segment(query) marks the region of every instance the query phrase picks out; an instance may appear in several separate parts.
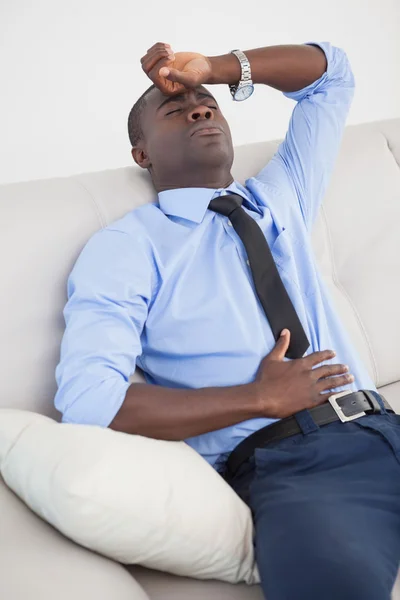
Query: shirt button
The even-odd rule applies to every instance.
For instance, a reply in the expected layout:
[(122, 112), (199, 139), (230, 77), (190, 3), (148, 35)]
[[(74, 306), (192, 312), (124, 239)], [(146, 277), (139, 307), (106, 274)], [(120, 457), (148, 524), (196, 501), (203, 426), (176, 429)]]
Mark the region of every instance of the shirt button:
[(232, 227), (232, 224), (230, 220), (228, 220), (228, 226)]
[(250, 266), (250, 261), (248, 260), (246, 260), (247, 265)]

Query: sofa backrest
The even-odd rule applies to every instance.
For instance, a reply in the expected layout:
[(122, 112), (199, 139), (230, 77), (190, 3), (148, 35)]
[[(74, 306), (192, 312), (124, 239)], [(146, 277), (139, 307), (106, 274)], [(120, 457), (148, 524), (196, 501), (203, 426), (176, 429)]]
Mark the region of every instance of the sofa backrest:
[[(63, 309), (67, 300), (66, 290), (67, 278), (83, 246), (96, 231), (144, 203), (154, 200), (155, 194), (147, 173), (133, 165), (129, 167), (59, 178), (18, 183), (0, 186), (0, 263), (1, 283), (0, 308), (0, 406), (31, 410), (59, 418), (53, 404), (56, 388), (55, 374), (64, 327)], [(400, 119), (347, 127), (331, 182), (313, 232), (313, 245), (321, 271), (332, 293), (333, 299), (354, 343), (377, 385), (381, 386), (400, 380), (400, 362), (397, 352), (397, 334), (400, 330), (399, 298), (400, 287)], [(241, 182), (256, 174), (275, 152), (278, 142), (264, 142), (236, 148), (233, 176)], [(145, 381), (138, 371), (131, 381)]]

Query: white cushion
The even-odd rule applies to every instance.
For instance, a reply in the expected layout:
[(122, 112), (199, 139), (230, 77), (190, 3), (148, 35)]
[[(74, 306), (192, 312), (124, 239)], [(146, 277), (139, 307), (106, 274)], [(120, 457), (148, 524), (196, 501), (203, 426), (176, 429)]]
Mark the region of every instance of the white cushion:
[(32, 412), (9, 409), (0, 409), (0, 471), (6, 483), (33, 511), (68, 537), (81, 545), (124, 564), (138, 564), (180, 575), (186, 575), (201, 579), (216, 579), (233, 583), (244, 581), (249, 584), (259, 582), (253, 548), (253, 527), (250, 510), (209, 464), (184, 442), (167, 442), (118, 432), (95, 426), (60, 424), (49, 418)]

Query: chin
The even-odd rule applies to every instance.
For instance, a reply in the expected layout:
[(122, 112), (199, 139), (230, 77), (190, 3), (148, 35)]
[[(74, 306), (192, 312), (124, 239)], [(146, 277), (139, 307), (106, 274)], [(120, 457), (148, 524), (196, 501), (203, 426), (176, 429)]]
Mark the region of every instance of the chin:
[(213, 167), (221, 166), (222, 167), (227, 165), (231, 166), (233, 162), (233, 148), (229, 148), (224, 145), (213, 143), (215, 144), (207, 144), (207, 146), (198, 150), (197, 152), (193, 153), (192, 157), (197, 164), (201, 163), (208, 166)]

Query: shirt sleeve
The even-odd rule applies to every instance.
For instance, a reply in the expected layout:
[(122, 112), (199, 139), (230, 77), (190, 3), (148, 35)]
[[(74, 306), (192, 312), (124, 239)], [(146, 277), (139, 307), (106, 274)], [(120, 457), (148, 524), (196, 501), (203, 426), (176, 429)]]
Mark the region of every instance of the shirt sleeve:
[(152, 296), (153, 269), (145, 239), (139, 235), (134, 238), (126, 232), (109, 229), (105, 229), (93, 235), (82, 251), (68, 279), (67, 288), (68, 300), (64, 309), (64, 316), (66, 326), (61, 345), (60, 361), (56, 369), (57, 392), (55, 398), (55, 406), (62, 414), (62, 422), (91, 424), (108, 427), (121, 406), (130, 383), (129, 378), (135, 371), (137, 358), (142, 350), (140, 338), (147, 316)]
[(301, 90), (283, 94), (297, 102), (292, 114), (286, 135), (273, 158), (254, 179), (281, 191), (276, 197), (289, 203), (292, 197), (300, 209), (307, 228), (311, 229), (328, 184), (339, 149), (346, 120), (354, 93), (354, 77), (346, 54), (342, 49), (332, 46), (329, 42), (313, 43), (306, 44), (319, 46), (324, 52), (327, 60), (327, 70), (318, 80)]

